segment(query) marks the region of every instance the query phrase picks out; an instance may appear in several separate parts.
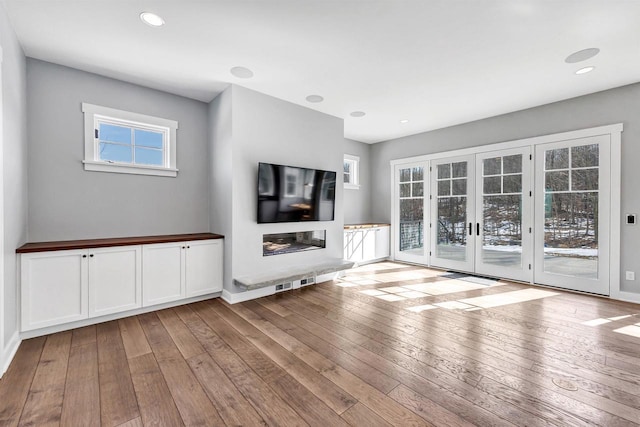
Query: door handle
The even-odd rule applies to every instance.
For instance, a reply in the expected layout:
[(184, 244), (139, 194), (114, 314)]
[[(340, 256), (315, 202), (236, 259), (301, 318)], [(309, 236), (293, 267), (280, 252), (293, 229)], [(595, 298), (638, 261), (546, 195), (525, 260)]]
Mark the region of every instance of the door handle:
[(469, 226), (469, 235), (471, 236), (473, 232), (472, 229), (473, 224), (470, 221)]
[(477, 236), (480, 236), (480, 224), (478, 223), (477, 222), (476, 227)]

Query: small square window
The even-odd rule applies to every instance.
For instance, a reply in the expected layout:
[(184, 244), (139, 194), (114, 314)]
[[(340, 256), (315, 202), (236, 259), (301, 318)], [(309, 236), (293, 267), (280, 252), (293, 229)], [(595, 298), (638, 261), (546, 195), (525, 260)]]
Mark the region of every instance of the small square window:
[(176, 167), (176, 131), (179, 125), (176, 121), (134, 113), (83, 103), (82, 108), (84, 113), (85, 131), (85, 150), (84, 169), (90, 171), (111, 172), (176, 177), (178, 171)]
[(344, 166), (343, 170), (344, 182), (344, 189), (359, 189), (359, 157), (351, 155), (345, 154), (344, 159)]

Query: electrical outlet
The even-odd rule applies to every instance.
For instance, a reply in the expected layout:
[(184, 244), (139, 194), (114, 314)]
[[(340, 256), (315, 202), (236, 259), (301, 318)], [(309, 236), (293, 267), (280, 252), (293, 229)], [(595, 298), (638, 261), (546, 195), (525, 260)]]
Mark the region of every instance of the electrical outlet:
[(626, 280), (631, 281), (635, 280), (635, 272), (631, 271), (627, 271), (625, 272), (626, 278)]

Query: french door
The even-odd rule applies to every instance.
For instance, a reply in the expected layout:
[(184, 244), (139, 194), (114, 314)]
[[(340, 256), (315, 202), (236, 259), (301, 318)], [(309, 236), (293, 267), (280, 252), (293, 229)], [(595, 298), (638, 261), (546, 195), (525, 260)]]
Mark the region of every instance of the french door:
[(518, 280), (530, 281), (532, 276), (532, 248), (531, 171), (530, 147), (518, 148), (435, 160), (431, 161), (431, 228), (433, 232), (431, 240), (431, 265), (438, 267)]
[(425, 218), (428, 218), (428, 205), (425, 195), (428, 191), (428, 182), (429, 172), (428, 161), (396, 165), (394, 171), (394, 191), (395, 195), (394, 218), (394, 224), (396, 228), (394, 232), (394, 258), (400, 261), (428, 265), (429, 261), (428, 250), (428, 230), (425, 226)]
[(609, 263), (610, 185), (611, 177), (610, 162), (610, 134), (545, 144), (536, 146), (536, 194), (535, 211), (536, 215), (535, 232), (536, 253), (535, 258), (535, 282), (598, 294), (609, 295)]
[(430, 226), (432, 230), (431, 245), (431, 265), (443, 268), (467, 271), (474, 271), (474, 248), (473, 241), (475, 233), (474, 202), (474, 169), (475, 165), (474, 156), (457, 157), (433, 160), (431, 164), (431, 217)]

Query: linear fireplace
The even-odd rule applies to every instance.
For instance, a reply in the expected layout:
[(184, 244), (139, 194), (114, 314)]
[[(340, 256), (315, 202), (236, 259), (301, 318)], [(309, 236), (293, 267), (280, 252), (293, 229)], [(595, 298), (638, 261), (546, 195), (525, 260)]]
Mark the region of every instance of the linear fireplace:
[(263, 256), (268, 256), (284, 254), (305, 251), (326, 248), (326, 230), (309, 231), (269, 234), (263, 235)]

